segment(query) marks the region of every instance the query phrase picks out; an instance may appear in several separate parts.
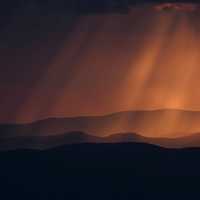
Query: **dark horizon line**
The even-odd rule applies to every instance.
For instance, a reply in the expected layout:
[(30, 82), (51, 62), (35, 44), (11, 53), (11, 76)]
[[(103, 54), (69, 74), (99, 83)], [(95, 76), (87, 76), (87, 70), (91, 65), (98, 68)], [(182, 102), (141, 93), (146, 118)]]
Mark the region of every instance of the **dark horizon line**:
[(109, 117), (114, 115), (118, 115), (124, 113), (131, 113), (148, 112), (146, 113), (153, 112), (162, 112), (166, 111), (181, 112), (200, 113), (200, 110), (196, 110), (192, 109), (191, 110), (187, 109), (169, 108), (159, 108), (157, 109), (144, 109), (138, 110), (140, 109), (134, 110), (123, 110), (115, 112), (108, 112), (107, 114), (103, 114), (97, 115), (96, 114), (92, 115), (85, 115), (67, 116), (56, 116), (42, 117), (35, 120), (31, 120), (26, 122), (20, 122), (16, 121), (8, 122), (0, 122), (0, 126), (3, 125), (29, 125), (37, 123), (48, 120), (70, 119), (85, 118), (96, 118)]
[[(190, 132), (190, 134), (182, 136), (173, 137), (169, 137), (163, 136), (165, 137), (158, 136), (160, 137), (145, 136), (139, 133), (135, 132), (121, 132), (109, 134), (110, 135), (100, 136), (94, 135), (90, 133), (83, 131), (69, 131), (67, 132), (55, 135), (40, 135), (36, 137), (47, 138), (53, 138), (67, 136), (71, 134), (72, 135), (78, 134), (81, 135), (98, 138), (99, 139), (107, 139), (111, 137), (111, 138), (115, 136), (128, 136), (126, 135), (132, 136), (136, 136), (140, 137), (144, 139), (150, 140), (153, 139), (170, 140), (172, 141), (177, 140), (184, 139), (196, 136), (200, 136), (200, 132)], [(29, 136), (18, 136), (15, 138), (25, 138), (32, 137), (32, 135), (27, 135)], [(150, 144), (152, 143), (145, 142), (144, 143)], [(78, 143), (71, 143), (74, 144), (80, 144)], [(127, 143), (133, 143), (131, 141)], [(9, 137), (8, 139), (10, 139)], [(13, 137), (12, 139), (14, 139)], [(87, 141), (86, 143), (88, 143)], [(93, 142), (92, 143), (93, 145)]]
[[(187, 138), (191, 138), (196, 136), (200, 136), (200, 133), (193, 133), (192, 135), (173, 138), (163, 137), (147, 137), (134, 132), (126, 133), (119, 133), (113, 134), (106, 136), (96, 136), (83, 132), (79, 132), (80, 133), (84, 134), (84, 136), (88, 137), (94, 137), (98, 140), (99, 139), (103, 141), (90, 141), (70, 143), (61, 144), (57, 145), (53, 145), (49, 147), (33, 148), (16, 148), (0, 149), (0, 153), (3, 152), (21, 151), (24, 150), (44, 151), (59, 148), (72, 146), (89, 145), (121, 145), (125, 144), (132, 145), (138, 144), (136, 145), (147, 145), (156, 147), (169, 150), (183, 150), (187, 149), (189, 150), (196, 149), (200, 150), (200, 146), (190, 145), (192, 146), (186, 145), (180, 145), (173, 144), (171, 147), (170, 142), (177, 142), (183, 140), (187, 140)], [(141, 140), (130, 141), (126, 141), (122, 139), (121, 141), (106, 141), (107, 139), (111, 139), (111, 140), (116, 136), (121, 136), (126, 135), (130, 136), (131, 134), (136, 137), (139, 136)], [(43, 137), (50, 138), (48, 137), (57, 139), (59, 136), (67, 136), (67, 134), (61, 134), (63, 135), (45, 136), (40, 136), (38, 137), (45, 138)], [(162, 140), (163, 141), (168, 142), (168, 144), (162, 144)], [(75, 131), (73, 132), (68, 132), (72, 134), (74, 133), (78, 133)], [(25, 137), (23, 138), (27, 138), (29, 137)], [(159, 143), (159, 139), (160, 141), (161, 143)], [(14, 139), (16, 138), (11, 138)]]

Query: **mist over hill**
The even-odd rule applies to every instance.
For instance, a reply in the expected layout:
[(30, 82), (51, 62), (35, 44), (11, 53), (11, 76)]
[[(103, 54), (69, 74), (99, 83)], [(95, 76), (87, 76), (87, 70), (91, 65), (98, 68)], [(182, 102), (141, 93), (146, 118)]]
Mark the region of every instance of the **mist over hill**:
[(191, 147), (200, 148), (200, 133), (197, 133), (190, 136), (175, 138), (157, 138), (145, 137), (135, 133), (121, 133), (115, 134), (105, 137), (99, 137), (87, 134), (83, 132), (69, 132), (64, 134), (55, 136), (38, 136), (34, 137), (24, 136), (13, 138), (2, 139), (0, 142), (0, 151), (12, 150), (23, 149), (38, 149), (36, 150), (48, 149), (59, 146), (63, 145), (84, 144), (106, 144), (137, 143), (153, 144), (154, 145), (166, 148), (178, 149), (187, 148), (193, 148)]
[(106, 136), (118, 133), (137, 133), (142, 135), (146, 137), (162, 137), (173, 138), (187, 136), (200, 132), (200, 112), (196, 111), (170, 110), (153, 110), (151, 111), (131, 111), (115, 113), (103, 116), (92, 116), (65, 118), (51, 118), (37, 121), (32, 123), (26, 124), (1, 124), (0, 127), (0, 139), (6, 138), (10, 138), (18, 136), (40, 136), (61, 135), (64, 133), (77, 131), (82, 132), (88, 133), (95, 136)]

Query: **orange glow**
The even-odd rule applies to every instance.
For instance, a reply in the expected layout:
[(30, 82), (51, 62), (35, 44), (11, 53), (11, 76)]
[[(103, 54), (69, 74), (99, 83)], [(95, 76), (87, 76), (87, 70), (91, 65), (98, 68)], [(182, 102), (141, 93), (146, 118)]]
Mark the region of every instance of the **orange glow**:
[[(0, 107), (2, 111), (0, 118), (1, 122), (29, 122), (44, 118), (53, 117), (96, 116), (123, 111), (166, 109), (175, 109), (200, 111), (200, 96), (199, 89), (200, 81), (199, 77), (200, 71), (200, 41), (199, 37), (200, 31), (199, 16), (198, 12), (192, 12), (200, 9), (195, 4), (161, 4), (154, 6), (134, 7), (127, 15), (111, 14), (80, 16), (69, 28), (65, 27), (65, 17), (61, 17), (60, 33), (65, 28), (65, 34), (62, 40), (56, 36), (49, 35), (48, 43), (49, 47), (46, 49), (39, 44), (30, 51), (30, 55), (36, 60), (34, 64), (27, 64), (26, 80), (22, 81), (23, 76), (19, 74), (17, 80), (18, 85), (14, 87), (12, 83), (1, 85), (1, 92), (7, 91), (6, 96), (0, 100)], [(181, 112), (176, 112), (172, 115), (163, 111), (160, 115), (147, 120), (145, 116), (136, 120), (134, 123), (138, 123), (139, 128), (131, 129), (147, 136), (168, 136), (173, 137), (178, 136), (177, 127), (181, 127), (182, 117)], [(110, 131), (119, 130), (130, 130), (126, 127), (132, 126), (126, 117), (120, 119), (117, 124), (113, 122), (106, 123), (103, 127), (95, 127), (99, 133), (101, 129)], [(40, 61), (37, 52), (42, 48), (41, 55), (48, 57), (53, 40), (59, 41), (56, 52), (47, 63)], [(13, 114), (8, 114), (5, 108), (9, 108), (11, 103), (10, 99), (15, 99), (16, 104), (12, 104)], [(173, 12), (157, 12), (167, 8), (173, 9)], [(12, 67), (11, 61), (2, 61), (8, 65)], [(26, 61), (22, 60), (18, 62), (19, 66)], [(184, 131), (193, 132), (189, 128)], [(193, 130), (200, 131), (200, 127)]]

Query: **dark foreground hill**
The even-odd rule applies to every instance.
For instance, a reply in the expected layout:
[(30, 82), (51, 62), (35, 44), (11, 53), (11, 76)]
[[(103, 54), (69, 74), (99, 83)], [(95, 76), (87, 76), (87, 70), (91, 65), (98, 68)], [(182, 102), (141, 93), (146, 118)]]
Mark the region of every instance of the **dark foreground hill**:
[(200, 149), (166, 149), (153, 145), (141, 143), (123, 143), (111, 144), (105, 143), (107, 144), (85, 144), (67, 145), (43, 151), (27, 149), (28, 150), (21, 150), (0, 152), (0, 159), (1, 173), (9, 172), (10, 173), (14, 173), (16, 169), (21, 170), (22, 174), (31, 170), (28, 175), (32, 176), (36, 169), (40, 174), (44, 170), (49, 170), (53, 167), (58, 172), (62, 172), (63, 175), (75, 170), (92, 169), (126, 169), (131, 171), (131, 174), (144, 175), (178, 175), (176, 174), (186, 175), (191, 174), (200, 175)]
[[(174, 176), (200, 175), (200, 149), (165, 149), (153, 145), (133, 143), (124, 143), (122, 144), (86, 144), (68, 145), (42, 151), (36, 150), (23, 150), (0, 152), (0, 172), (1, 194), (2, 199), (39, 199), (43, 200), (50, 199), (115, 199), (140, 199), (145, 196), (148, 200), (153, 192), (162, 199), (175, 199), (168, 196), (170, 188), (176, 192), (180, 192), (179, 197), (183, 194), (183, 186), (175, 184), (174, 180), (166, 176)], [(187, 184), (192, 185), (188, 180)], [(161, 183), (165, 183), (162, 188)], [(163, 192), (167, 189), (167, 193)]]

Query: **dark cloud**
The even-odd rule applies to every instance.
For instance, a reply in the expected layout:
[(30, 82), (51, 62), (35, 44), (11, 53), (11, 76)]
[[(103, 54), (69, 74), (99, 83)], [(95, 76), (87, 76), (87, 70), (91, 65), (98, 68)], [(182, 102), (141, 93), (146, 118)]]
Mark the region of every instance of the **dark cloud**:
[(161, 3), (163, 4), (158, 4), (154, 6), (155, 9), (159, 11), (175, 11), (186, 12), (190, 12), (197, 11), (199, 9), (199, 5), (198, 4), (190, 3)]

